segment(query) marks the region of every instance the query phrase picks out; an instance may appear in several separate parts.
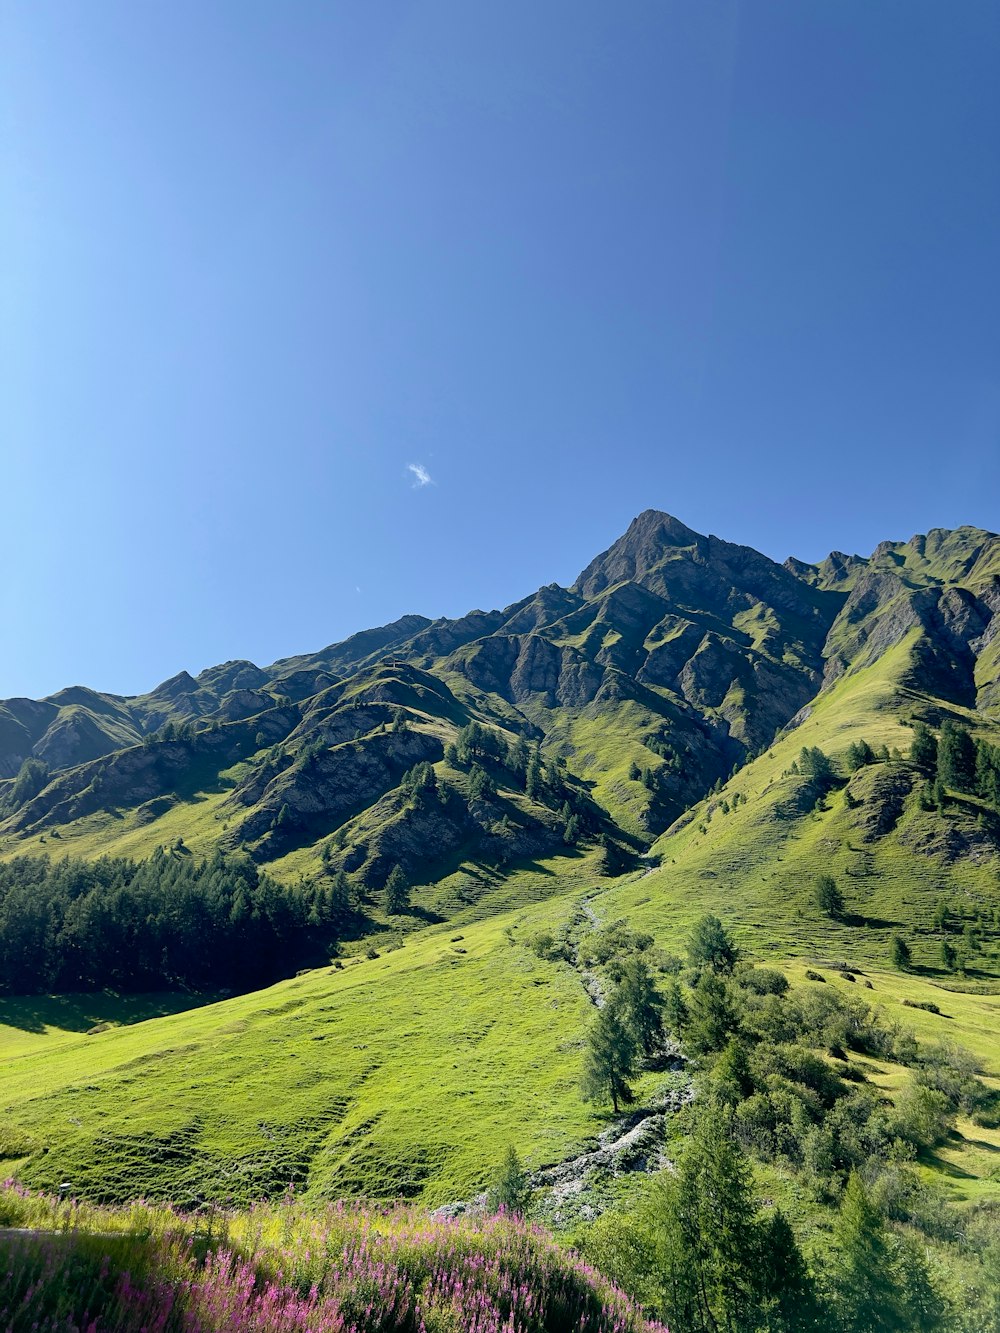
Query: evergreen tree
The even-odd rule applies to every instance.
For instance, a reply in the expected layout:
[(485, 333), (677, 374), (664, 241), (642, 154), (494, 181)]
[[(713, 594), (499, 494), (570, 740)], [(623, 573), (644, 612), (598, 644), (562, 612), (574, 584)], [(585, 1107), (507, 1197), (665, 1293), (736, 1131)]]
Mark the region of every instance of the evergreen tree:
[(834, 1230), (834, 1266), (832, 1276), (832, 1294), (839, 1325), (847, 1333), (880, 1333), (903, 1328), (899, 1298), (892, 1275), (891, 1251), (882, 1216), (873, 1203), (858, 1174), (853, 1171), (847, 1184)]
[(846, 1333), (932, 1333), (942, 1327), (946, 1307), (932, 1284), (922, 1255), (887, 1232), (883, 1218), (856, 1172), (851, 1172), (834, 1229), (834, 1256), (831, 1288), (838, 1325)]
[(672, 978), (667, 986), (664, 998), (663, 1017), (664, 1029), (678, 1039), (682, 1036), (689, 1019), (689, 1011), (680, 985), (676, 978)]
[(840, 919), (844, 914), (845, 906), (843, 896), (832, 875), (824, 874), (817, 878), (815, 888), (815, 895), (817, 903), (821, 910), (833, 919)]
[(804, 747), (800, 752), (798, 763), (798, 768), (801, 773), (811, 778), (823, 791), (836, 783), (836, 777), (832, 763), (824, 751), (816, 747)]
[(385, 890), (387, 911), (391, 914), (400, 914), (407, 911), (410, 905), (410, 890), (405, 874), (398, 864), (393, 866), (386, 881)]
[(731, 972), (739, 956), (736, 946), (718, 918), (710, 914), (704, 914), (695, 924), (689, 937), (687, 949), (690, 962), (693, 967), (707, 967), (720, 972)]
[(347, 915), (353, 910), (354, 902), (351, 886), (345, 871), (339, 870), (335, 876), (330, 889), (330, 910), (335, 918), (341, 918)]
[(976, 783), (976, 749), (970, 731), (948, 719), (942, 724), (937, 756), (937, 779), (945, 786), (963, 792), (974, 791)]
[(912, 960), (910, 948), (903, 937), (897, 935), (892, 938), (890, 949), (890, 956), (893, 966), (900, 970), (905, 970), (909, 968)]
[(491, 776), (479, 764), (474, 763), (470, 771), (470, 776), (468, 792), (470, 800), (489, 800), (496, 796), (497, 792), (496, 785)]
[(616, 1114), (624, 1106), (634, 1102), (635, 1097), (629, 1082), (637, 1071), (638, 1047), (622, 1013), (621, 1006), (614, 995), (599, 1011), (588, 1032), (582, 1084), (583, 1100), (600, 1103), (610, 1100)]
[(876, 762), (876, 754), (866, 740), (862, 739), (849, 744), (846, 754), (846, 763), (849, 771), (854, 772), (863, 767)]
[(563, 842), (570, 846), (575, 845), (579, 837), (579, 817), (575, 814), (571, 814), (564, 825), (563, 836)]
[(628, 775), (629, 779), (633, 781), (639, 781), (641, 774), (640, 766), (634, 760), (629, 764)]
[(507, 762), (509, 768), (515, 773), (523, 776), (527, 769), (530, 753), (527, 742), (523, 736), (519, 736), (515, 742), (508, 747)]
[(685, 1045), (695, 1054), (704, 1054), (723, 1048), (728, 1037), (738, 1027), (738, 1013), (726, 978), (709, 969), (704, 969), (691, 993), (688, 1019), (685, 1035)]
[(664, 998), (657, 989), (649, 968), (641, 957), (635, 956), (626, 959), (616, 994), (621, 1004), (622, 1017), (638, 1048), (644, 1055), (651, 1056), (662, 1047), (663, 1035), (663, 1018)]
[(487, 1205), (491, 1212), (503, 1211), (516, 1216), (523, 1216), (531, 1202), (532, 1190), (529, 1178), (524, 1169), (516, 1149), (511, 1144), (494, 1173), (491, 1185), (487, 1193)]
[(910, 760), (925, 773), (935, 773), (937, 765), (938, 743), (932, 732), (926, 724), (918, 721), (914, 725), (914, 734), (910, 752)]
[(985, 742), (976, 740), (976, 762), (975, 791), (983, 799), (995, 806), (1000, 806), (1000, 748)]
[(712, 1070), (712, 1088), (720, 1103), (734, 1107), (750, 1095), (755, 1088), (750, 1070), (747, 1045), (740, 1037), (732, 1036), (727, 1042)]
[(941, 941), (939, 950), (940, 954), (941, 963), (944, 969), (950, 971), (955, 969), (957, 957), (957, 952), (954, 946), (946, 939)]
[(661, 1177), (661, 1185), (649, 1210), (648, 1223), (653, 1234), (661, 1289), (661, 1311), (670, 1328), (698, 1333), (720, 1330), (744, 1333), (760, 1326), (758, 1315), (762, 1297), (761, 1240), (750, 1165), (732, 1137), (730, 1115), (718, 1106), (707, 1105), (699, 1112), (675, 1176)]
[(537, 800), (541, 794), (542, 782), (542, 767), (537, 752), (533, 752), (529, 759), (525, 775), (525, 790), (527, 797), (531, 800)]
[(762, 1226), (759, 1275), (762, 1301), (762, 1327), (769, 1333), (799, 1333), (811, 1329), (819, 1330), (828, 1327), (814, 1282), (788, 1222), (780, 1209), (775, 1209), (769, 1221)]

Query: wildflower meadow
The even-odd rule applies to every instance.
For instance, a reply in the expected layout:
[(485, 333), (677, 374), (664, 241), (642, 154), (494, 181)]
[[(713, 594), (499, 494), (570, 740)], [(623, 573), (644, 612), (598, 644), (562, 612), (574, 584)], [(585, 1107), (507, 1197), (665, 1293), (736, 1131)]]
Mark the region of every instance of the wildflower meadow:
[(240, 1213), (215, 1212), (186, 1216), (159, 1204), (109, 1210), (30, 1192), (9, 1181), (0, 1190), (0, 1330), (4, 1333), (255, 1333), (569, 1333), (665, 1333), (609, 1281), (542, 1230), (509, 1215), (438, 1220), (410, 1207), (336, 1204), (316, 1212), (289, 1198)]

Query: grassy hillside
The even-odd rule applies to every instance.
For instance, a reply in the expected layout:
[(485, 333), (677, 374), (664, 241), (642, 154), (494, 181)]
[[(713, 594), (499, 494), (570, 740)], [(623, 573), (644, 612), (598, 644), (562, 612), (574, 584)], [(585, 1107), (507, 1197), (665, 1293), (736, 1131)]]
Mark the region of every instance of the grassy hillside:
[[(589, 887), (462, 927), (431, 928), (376, 958), (360, 957), (257, 993), (90, 1036), (4, 1029), (3, 1113), (15, 1136), (8, 1148), (12, 1166), (26, 1182), (50, 1188), (67, 1180), (85, 1196), (122, 1200), (142, 1195), (182, 1201), (204, 1196), (242, 1200), (281, 1191), (291, 1179), (314, 1198), (356, 1194), (417, 1197), (435, 1204), (476, 1194), (509, 1141), (533, 1168), (575, 1154), (609, 1121), (580, 1100), (579, 1081), (584, 1035), (593, 1011), (580, 974), (567, 962), (541, 960), (530, 946), (539, 933), (581, 923), (581, 899), (600, 924), (612, 921), (629, 897), (640, 901), (630, 919), (637, 925), (659, 872), (609, 889), (590, 878)], [(980, 1055), (989, 1078), (1000, 1080), (1000, 1055), (994, 1037), (1000, 997), (942, 990), (935, 978), (866, 967), (860, 984), (810, 958), (831, 986), (855, 993), (869, 980), (864, 995), (928, 1040), (953, 1039)], [(992, 1177), (998, 1134), (977, 1128), (935, 1165), (969, 1197)], [(759, 938), (760, 952), (799, 983), (807, 962), (788, 960)], [(698, 905), (677, 913), (677, 930), (656, 935), (666, 947), (682, 948), (684, 923)], [(648, 1100), (662, 1076), (649, 1073), (639, 1091)], [(902, 1005), (903, 1000), (938, 1004), (940, 1015)], [(881, 1070), (890, 1091), (893, 1072)], [(744, 938), (754, 938), (744, 917)]]
[[(1000, 1130), (988, 1089), (1000, 1089), (1000, 786), (991, 787), (991, 746), (999, 746), (997, 539), (972, 529), (883, 545), (873, 556), (783, 567), (656, 515), (645, 515), (569, 589), (548, 588), (504, 611), (430, 623), (417, 618), (254, 675), (238, 663), (154, 691), (195, 718), (50, 773), (31, 767), (6, 783), (0, 855), (148, 858), (165, 845), (173, 858), (230, 849), (274, 875), (277, 901), (317, 902), (337, 884), (350, 905), (308, 926), (324, 965), (249, 996), (11, 997), (0, 1003), (0, 1154), (22, 1182), (102, 1200), (247, 1201), (294, 1186), (313, 1204), (346, 1196), (413, 1199), (435, 1207), (479, 1195), (509, 1144), (534, 1174), (536, 1215), (583, 1234), (596, 1214), (626, 1217), (666, 1156), (682, 1155), (675, 1128), (699, 1123), (690, 1070), (664, 1051), (637, 1078), (631, 1119), (583, 1101), (580, 1078), (588, 1031), (628, 957), (641, 953), (665, 991), (679, 978), (691, 1004), (698, 1004), (699, 969), (680, 967), (692, 925), (708, 911), (721, 918), (748, 959), (780, 970), (793, 984), (787, 1009), (814, 1012), (837, 995), (875, 1007), (892, 1040), (881, 1047), (828, 1039), (824, 1027), (777, 1017), (742, 1100), (781, 1085), (781, 1059), (820, 1062), (837, 1087), (824, 1104), (804, 1074), (793, 1150), (756, 1156), (758, 1190), (785, 1210), (818, 1256), (825, 1253), (847, 1158), (810, 1178), (805, 1146), (836, 1102), (848, 1121), (878, 1107), (883, 1147), (859, 1158), (883, 1190), (922, 1180), (941, 1218), (926, 1233), (962, 1297), (964, 1228), (1000, 1210)], [(958, 1046), (970, 1052), (987, 1089), (931, 1136), (900, 1130), (932, 1062)], [(918, 722), (944, 741), (960, 723), (975, 775), (911, 754)], [(66, 723), (67, 709), (99, 706), (74, 693), (36, 712), (19, 706), (12, 730)], [(701, 1090), (734, 1055), (724, 1038), (702, 1050)], [(410, 902), (397, 911), (384, 890), (393, 865), (403, 873)], [(135, 701), (111, 701), (106, 716), (142, 729)], [(843, 907), (824, 910), (816, 892), (820, 877), (832, 877)], [(918, 1227), (897, 1199), (896, 1223)], [(739, 1001), (757, 1015), (752, 984)]]

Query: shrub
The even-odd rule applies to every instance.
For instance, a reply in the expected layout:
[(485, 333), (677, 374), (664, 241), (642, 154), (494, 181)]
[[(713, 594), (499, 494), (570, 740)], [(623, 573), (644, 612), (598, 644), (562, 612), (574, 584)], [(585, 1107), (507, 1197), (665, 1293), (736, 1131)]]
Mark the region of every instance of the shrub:
[(784, 974), (776, 969), (763, 967), (754, 967), (740, 971), (736, 978), (740, 986), (759, 995), (783, 995), (789, 990), (789, 983)]

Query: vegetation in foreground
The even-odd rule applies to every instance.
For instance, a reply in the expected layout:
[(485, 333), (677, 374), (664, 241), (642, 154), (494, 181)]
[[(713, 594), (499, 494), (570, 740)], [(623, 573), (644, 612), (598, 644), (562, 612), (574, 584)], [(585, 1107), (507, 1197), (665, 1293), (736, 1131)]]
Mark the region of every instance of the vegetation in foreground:
[(516, 1217), (500, 1215), (477, 1220), (436, 1221), (410, 1209), (335, 1206), (310, 1214), (290, 1199), (238, 1215), (216, 1214), (188, 1220), (162, 1206), (102, 1211), (26, 1192), (9, 1182), (0, 1193), (0, 1217), (9, 1226), (47, 1229), (47, 1234), (4, 1236), (0, 1252), (7, 1277), (0, 1298), (0, 1327), (45, 1329), (45, 1333), (134, 1333), (138, 1328), (170, 1333), (471, 1333), (654, 1333), (658, 1326), (595, 1269)]
[[(619, 950), (608, 959), (608, 979), (618, 977), (590, 1031), (583, 1083), (585, 1094), (628, 1104), (642, 1064), (656, 1061), (681, 1038), (695, 1072), (696, 1098), (666, 1126), (668, 1169), (640, 1179), (627, 1206), (614, 1206), (576, 1237), (586, 1253), (677, 1332), (836, 1329), (846, 1332), (955, 1333), (999, 1329), (1000, 1210), (988, 1200), (975, 1209), (956, 1210), (925, 1172), (933, 1152), (952, 1138), (960, 1114), (977, 1126), (995, 1127), (1000, 1119), (1000, 1094), (981, 1079), (977, 1058), (952, 1042), (920, 1045), (909, 1030), (860, 998), (839, 994), (816, 972), (812, 984), (793, 989), (781, 971), (745, 964), (720, 920), (707, 914), (698, 921), (689, 939), (687, 969), (678, 960), (663, 994), (643, 961), (643, 940), (619, 926)], [(812, 1252), (808, 1257), (781, 1205), (762, 1206), (755, 1177), (765, 1179), (795, 1206)], [(889, 1065), (898, 1068), (902, 1084), (890, 1100), (870, 1075)]]

